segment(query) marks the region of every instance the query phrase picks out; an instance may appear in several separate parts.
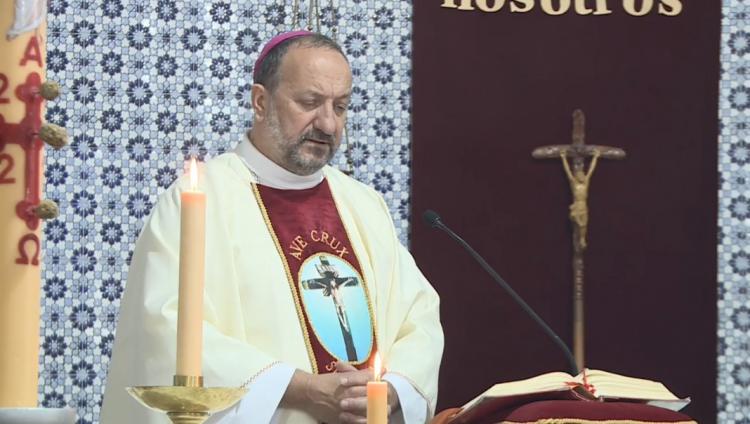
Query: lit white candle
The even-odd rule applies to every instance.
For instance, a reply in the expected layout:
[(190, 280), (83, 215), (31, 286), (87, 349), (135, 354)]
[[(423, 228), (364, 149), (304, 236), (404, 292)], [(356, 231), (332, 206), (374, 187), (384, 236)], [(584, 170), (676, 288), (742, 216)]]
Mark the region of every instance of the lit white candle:
[(387, 424), (388, 419), (387, 408), (387, 395), (388, 391), (387, 382), (381, 380), (382, 367), (380, 355), (376, 352), (374, 363), (374, 381), (367, 382), (367, 424)]
[(197, 189), (198, 175), (196, 161), (192, 158), (190, 164), (190, 174), (191, 188), (181, 193), (180, 251), (179, 276), (179, 290), (177, 336), (176, 375), (187, 376), (202, 376), (202, 333), (205, 262), (205, 194)]

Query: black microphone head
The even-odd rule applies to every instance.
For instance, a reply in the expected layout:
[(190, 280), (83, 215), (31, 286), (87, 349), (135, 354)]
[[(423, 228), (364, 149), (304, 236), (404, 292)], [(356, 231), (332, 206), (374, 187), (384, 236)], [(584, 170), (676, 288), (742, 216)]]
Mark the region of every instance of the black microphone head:
[(423, 218), (426, 224), (433, 228), (440, 227), (442, 224), (440, 216), (436, 212), (432, 210), (428, 209), (423, 214)]

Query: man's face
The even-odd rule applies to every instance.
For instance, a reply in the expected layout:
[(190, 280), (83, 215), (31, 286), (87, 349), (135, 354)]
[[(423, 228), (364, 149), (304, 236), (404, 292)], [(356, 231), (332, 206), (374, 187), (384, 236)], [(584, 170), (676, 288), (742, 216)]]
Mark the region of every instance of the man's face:
[(352, 78), (348, 63), (338, 52), (327, 48), (303, 47), (291, 47), (284, 57), (280, 69), (280, 81), (273, 93), (269, 93), (265, 121), (268, 130), (266, 140), (255, 140), (260, 150), (272, 160), (286, 169), (298, 175), (309, 175), (320, 169), (332, 158), (340, 144), (345, 122), (351, 87)]

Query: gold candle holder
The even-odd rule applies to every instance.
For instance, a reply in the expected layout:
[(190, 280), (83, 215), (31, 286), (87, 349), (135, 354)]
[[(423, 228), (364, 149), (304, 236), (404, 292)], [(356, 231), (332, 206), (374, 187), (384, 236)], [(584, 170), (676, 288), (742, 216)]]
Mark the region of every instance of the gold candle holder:
[(146, 407), (153, 410), (165, 413), (174, 424), (203, 424), (211, 414), (228, 408), (242, 398), (247, 393), (247, 388), (237, 387), (203, 387), (203, 378), (199, 376), (186, 376), (174, 375), (173, 386), (139, 386), (126, 388), (129, 394)]

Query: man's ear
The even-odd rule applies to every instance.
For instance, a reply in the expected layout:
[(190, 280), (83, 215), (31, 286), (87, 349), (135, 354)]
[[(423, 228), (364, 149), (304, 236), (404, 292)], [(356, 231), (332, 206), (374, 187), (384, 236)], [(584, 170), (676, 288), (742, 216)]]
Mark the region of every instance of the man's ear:
[(253, 84), (251, 88), (251, 102), (254, 113), (254, 120), (259, 121), (264, 120), (268, 112), (270, 97), (269, 91), (261, 84)]

